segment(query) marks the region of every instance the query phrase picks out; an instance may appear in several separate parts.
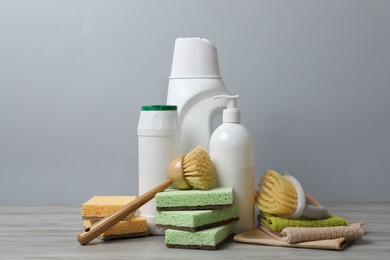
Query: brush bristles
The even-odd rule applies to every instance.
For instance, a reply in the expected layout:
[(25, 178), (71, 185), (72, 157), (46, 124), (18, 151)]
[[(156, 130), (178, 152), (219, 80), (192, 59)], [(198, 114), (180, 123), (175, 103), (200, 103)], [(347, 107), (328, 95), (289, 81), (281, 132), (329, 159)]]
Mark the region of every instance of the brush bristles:
[(258, 186), (262, 189), (255, 192), (255, 200), (257, 206), (261, 211), (272, 214), (282, 216), (289, 215), (296, 211), (295, 210), (297, 205), (297, 193), (292, 183), (284, 177), (275, 171), (271, 170), (266, 170)]
[(199, 189), (205, 190), (213, 188), (215, 184), (216, 177), (214, 165), (210, 157), (205, 149), (202, 146), (198, 146), (190, 152), (184, 156), (183, 165), (183, 172), (186, 180), (190, 185)]

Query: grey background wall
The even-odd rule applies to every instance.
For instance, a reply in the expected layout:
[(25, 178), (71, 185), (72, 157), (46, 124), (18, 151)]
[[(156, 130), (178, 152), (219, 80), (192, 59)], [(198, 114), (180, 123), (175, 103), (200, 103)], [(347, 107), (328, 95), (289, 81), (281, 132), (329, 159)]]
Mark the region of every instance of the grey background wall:
[(271, 168), (294, 175), (301, 181), (305, 189), (323, 201), (389, 201), (390, 163), (390, 9), (390, 1), (191, 1), (40, 1), (2, 0), (0, 6), (0, 204), (61, 203), (81, 203), (93, 195), (130, 195), (138, 193), (137, 161), (137, 125), (141, 104), (165, 103), (175, 38), (197, 36), (208, 38), (215, 43), (218, 49), (221, 73), (230, 92), (240, 95), (239, 105), (242, 111), (243, 122), (251, 132), (256, 147), (256, 183), (265, 169)]

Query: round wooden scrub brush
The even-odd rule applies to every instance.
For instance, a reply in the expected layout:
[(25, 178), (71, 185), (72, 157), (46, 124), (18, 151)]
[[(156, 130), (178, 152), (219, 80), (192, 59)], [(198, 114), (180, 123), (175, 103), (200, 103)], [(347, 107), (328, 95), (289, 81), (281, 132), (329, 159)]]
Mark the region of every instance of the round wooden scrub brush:
[(328, 212), (326, 208), (322, 206), (319, 202), (310, 195), (304, 192), (300, 183), (292, 175), (285, 175), (283, 176), (273, 170), (266, 170), (259, 184), (260, 190), (255, 191), (255, 202), (257, 206), (261, 211), (283, 217), (296, 219), (302, 216), (313, 219), (322, 219), (328, 217)]
[(197, 146), (188, 154), (179, 156), (170, 163), (168, 167), (168, 176), (171, 181), (176, 188), (181, 189), (191, 189), (194, 187), (199, 189), (206, 190), (213, 188), (215, 186), (216, 178), (215, 169), (210, 157), (206, 150), (201, 146)]
[(173, 184), (175, 186), (179, 189), (192, 189), (192, 187), (204, 190), (210, 189), (215, 186), (216, 176), (214, 166), (206, 150), (202, 146), (198, 146), (186, 155), (179, 156), (168, 165), (168, 179), (144, 194), (140, 196), (109, 216), (104, 218), (82, 232), (78, 234), (77, 238), (81, 245), (85, 245), (102, 233), (152, 199), (159, 192), (164, 190)]

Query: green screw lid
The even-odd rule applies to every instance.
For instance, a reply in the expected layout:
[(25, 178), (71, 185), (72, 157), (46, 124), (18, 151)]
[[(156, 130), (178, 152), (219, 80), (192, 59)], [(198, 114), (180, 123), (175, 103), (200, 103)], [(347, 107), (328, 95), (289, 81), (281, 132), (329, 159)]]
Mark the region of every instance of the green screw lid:
[(175, 105), (150, 105), (148, 106), (142, 106), (142, 111), (168, 111), (177, 110), (177, 106)]

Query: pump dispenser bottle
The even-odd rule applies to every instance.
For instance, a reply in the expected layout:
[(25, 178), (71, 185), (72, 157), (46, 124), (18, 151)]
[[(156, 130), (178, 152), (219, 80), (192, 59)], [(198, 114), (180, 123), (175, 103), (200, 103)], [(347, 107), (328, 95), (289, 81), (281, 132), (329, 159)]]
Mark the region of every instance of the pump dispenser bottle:
[(234, 190), (234, 201), (239, 207), (239, 220), (235, 227), (235, 234), (255, 228), (254, 227), (254, 161), (253, 143), (249, 132), (244, 126), (240, 124), (240, 111), (237, 107), (237, 101), (238, 95), (234, 96), (224, 95), (214, 96), (215, 99), (228, 99), (227, 107), (223, 112), (223, 122), (212, 134), (209, 145), (209, 152), (216, 169), (218, 178), (219, 186), (231, 186)]
[(220, 74), (217, 50), (212, 42), (203, 38), (178, 38), (175, 42), (171, 72), (168, 89), (167, 100), (167, 104), (177, 105), (181, 129), (181, 152), (186, 153), (198, 145), (203, 145), (207, 150), (212, 130), (212, 125), (214, 117), (221, 114), (226, 105), (226, 99), (212, 99), (213, 96), (220, 95), (229, 95)]

